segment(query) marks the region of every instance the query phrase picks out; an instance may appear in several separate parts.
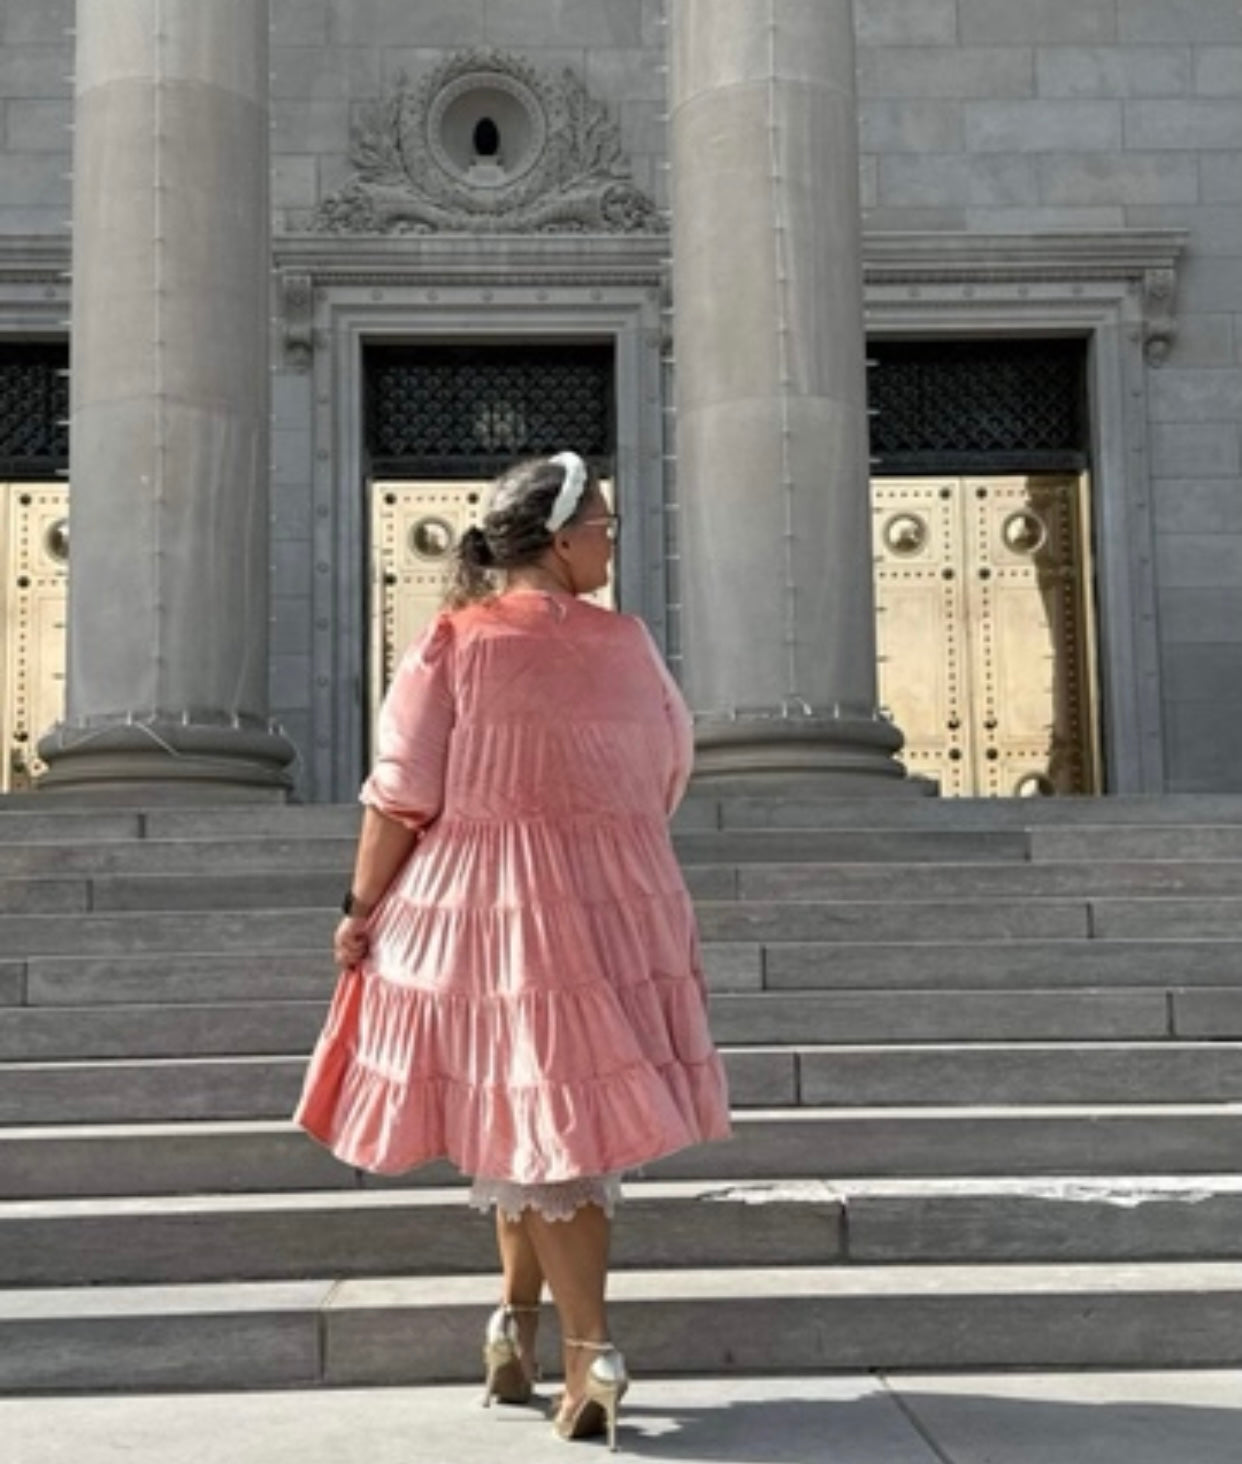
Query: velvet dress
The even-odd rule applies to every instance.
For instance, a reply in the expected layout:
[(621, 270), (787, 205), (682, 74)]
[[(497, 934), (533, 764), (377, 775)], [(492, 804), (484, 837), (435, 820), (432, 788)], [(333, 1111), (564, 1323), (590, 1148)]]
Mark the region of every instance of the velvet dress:
[(341, 975), (294, 1119), (342, 1160), (371, 1172), (397, 1173), (443, 1156), (484, 1186), (523, 1187), (537, 1205), (543, 1188), (620, 1173), (690, 1145), (729, 1137), (728, 1099), (722, 1065), (710, 1037), (694, 912), (670, 843), (667, 822), (690, 776), (692, 741), (689, 714), (643, 623), (561, 594), (521, 590), (438, 617), (405, 655), (381, 711), (377, 762), (360, 795), (363, 802), (419, 831), (419, 840), (369, 921), (370, 949), (363, 963)]

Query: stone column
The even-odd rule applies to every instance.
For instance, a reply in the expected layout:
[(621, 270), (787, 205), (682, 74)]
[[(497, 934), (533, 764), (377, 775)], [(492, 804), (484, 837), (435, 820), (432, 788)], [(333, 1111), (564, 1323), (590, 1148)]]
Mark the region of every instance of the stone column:
[(41, 742), (48, 790), (121, 788), (127, 796), (214, 797), (281, 795), (293, 749), (267, 723), (270, 242), (269, 238), (268, 0), (77, 0), (71, 454), (71, 546), (67, 714)]
[(851, 0), (679, 0), (673, 5), (671, 131), (681, 584), (685, 689), (696, 715), (700, 782), (810, 782), (827, 791), (869, 792), (900, 785), (899, 733), (877, 714), (856, 103)]

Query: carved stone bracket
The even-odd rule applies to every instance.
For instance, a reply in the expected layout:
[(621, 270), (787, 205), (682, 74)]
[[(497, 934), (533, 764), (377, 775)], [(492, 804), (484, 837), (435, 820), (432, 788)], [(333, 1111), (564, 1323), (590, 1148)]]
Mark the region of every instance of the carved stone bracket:
[(314, 289), (311, 274), (302, 272), (283, 272), (280, 277), (284, 351), (287, 363), (298, 372), (308, 371), (312, 365), (314, 349), (314, 327), (313, 323)]
[(663, 233), (668, 224), (651, 199), (633, 181), (631, 165), (623, 153), (619, 127), (571, 69), (553, 77), (508, 52), (472, 49), (454, 54), (414, 85), (401, 76), (361, 115), (350, 150), (355, 173), (348, 183), (319, 206), (312, 223), (313, 232), (343, 235), (462, 233)]
[(1145, 272), (1142, 283), (1142, 298), (1144, 309), (1144, 348), (1146, 360), (1154, 367), (1162, 366), (1168, 358), (1177, 330), (1175, 311), (1176, 275), (1172, 268), (1152, 268)]

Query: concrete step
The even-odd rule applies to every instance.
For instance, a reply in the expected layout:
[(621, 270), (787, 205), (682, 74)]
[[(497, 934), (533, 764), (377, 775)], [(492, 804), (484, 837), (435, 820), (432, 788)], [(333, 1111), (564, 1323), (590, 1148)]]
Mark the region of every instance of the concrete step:
[[(747, 902), (874, 900), (906, 901), (1053, 898), (1118, 895), (1148, 898), (1171, 896), (1242, 896), (1242, 860), (1194, 861), (1140, 860), (1124, 862), (1012, 863), (863, 865), (857, 864), (787, 864), (689, 867), (686, 879), (694, 892), (696, 879), (703, 884), (701, 899), (735, 898)], [(733, 887), (728, 897), (714, 892), (727, 886), (731, 875)]]
[[(722, 1049), (733, 1104), (738, 1107), (807, 1106), (954, 1106), (990, 1104), (1228, 1103), (1242, 1099), (1242, 1043), (1221, 1041), (1180, 1042), (1170, 1039), (1154, 1043), (1104, 1042), (1000, 1044), (842, 1045), (770, 1046)], [(0, 1125), (152, 1121), (167, 1119), (211, 1120), (284, 1117), (295, 1106), (306, 1067), (304, 1054), (0, 1063)]]
[(700, 795), (687, 800), (677, 817), (684, 827), (698, 829), (954, 829), (997, 830), (1088, 827), (1103, 828), (1242, 825), (1242, 794), (1177, 794), (1036, 799), (958, 798), (825, 798), (809, 789), (805, 794), (707, 799)]
[[(923, 939), (979, 940), (1087, 937), (1094, 918), (1099, 936), (1120, 936), (1135, 917), (1156, 936), (1163, 922), (1171, 935), (1228, 934), (1228, 923), (1242, 914), (1242, 900), (1041, 900), (1001, 904), (985, 901), (785, 903), (702, 902), (697, 909), (704, 941), (850, 941), (891, 939), (895, 932)], [(328, 946), (339, 912), (327, 906), (268, 910), (145, 912), (137, 920), (129, 913), (81, 915), (71, 920), (49, 915), (0, 915), (0, 948), (30, 957), (262, 952)], [(1211, 922), (1212, 930), (1197, 930), (1195, 920)]]
[[(1242, 1256), (1242, 1178), (1194, 1176), (1170, 1178), (847, 1181), (629, 1182), (611, 1254), (615, 1268), (1024, 1261), (1217, 1260)], [(462, 1188), (12, 1202), (0, 1203), (0, 1286), (143, 1285), (245, 1280), (295, 1280), (322, 1274), (345, 1276), (465, 1274), (494, 1269), (491, 1216), (468, 1208)]]
[[(1242, 1361), (1242, 1272), (1234, 1263), (1165, 1263), (781, 1268), (731, 1273), (713, 1269), (618, 1272), (609, 1295), (614, 1332), (636, 1371), (717, 1374), (838, 1368), (1050, 1366), (1232, 1366)], [(495, 1277), (439, 1276), (157, 1287), (26, 1290), (0, 1294), (0, 1388), (9, 1391), (356, 1386), (478, 1379), (482, 1325), (495, 1301)]]
[[(718, 1042), (736, 1046), (817, 1042), (845, 1044), (1118, 1040), (1242, 1036), (1242, 994), (1119, 988), (1114, 990), (998, 992), (983, 991), (801, 992), (716, 993), (711, 1002), (711, 1025)], [(180, 1003), (0, 1008), (0, 1061), (36, 1062), (87, 1059), (308, 1053), (319, 1033), (334, 978), (325, 968), (314, 1000)]]
[[(774, 1109), (735, 1112), (732, 1140), (678, 1153), (646, 1169), (653, 1179), (714, 1181), (921, 1177), (1178, 1175), (1235, 1174), (1242, 1145), (1242, 1108), (1235, 1104), (1057, 1106), (890, 1109)], [(456, 1174), (445, 1164), (429, 1165), (397, 1177), (365, 1175), (341, 1164), (285, 1120), (125, 1124), (105, 1123), (0, 1129), (0, 1199), (21, 1199), (353, 1189), (419, 1189), (452, 1183)]]
[[(1091, 933), (1092, 900), (1036, 900), (1003, 903), (966, 900), (946, 901), (727, 902), (700, 902), (697, 912), (701, 937), (706, 942), (772, 943), (777, 942), (887, 942), (898, 936), (922, 942), (940, 940), (1086, 939)], [(1161, 906), (1180, 901), (1136, 902)], [(1195, 901), (1196, 906), (1227, 902)], [(0, 934), (7, 922), (0, 920)]]
[(1189, 938), (1178, 940), (1089, 939), (961, 941), (781, 942), (741, 944), (707, 950), (712, 983), (722, 989), (917, 989), (1104, 988), (1112, 986), (1231, 987), (1242, 983), (1242, 940)]
[[(697, 900), (759, 903), (981, 901), (1117, 896), (1148, 898), (1199, 896), (1242, 897), (1242, 860), (1143, 860), (1111, 863), (926, 863), (686, 864), (687, 887)], [(291, 907), (335, 909), (348, 878), (352, 849), (336, 841), (283, 845), (295, 853), (283, 860), (235, 859), (231, 846), (133, 843), (117, 846), (81, 846), (76, 863), (104, 848), (123, 848), (127, 864), (143, 863), (160, 872), (82, 873), (74, 877), (64, 866), (53, 879), (45, 868), (0, 878), (0, 915), (212, 910), (274, 910)], [(274, 841), (255, 841), (267, 849), (283, 847)], [(26, 852), (59, 853), (51, 845)], [(0, 854), (23, 852), (0, 846)]]
[[(925, 993), (921, 1009), (934, 1021), (931, 993), (944, 993), (947, 1001), (970, 991), (1022, 994), (1078, 991), (1084, 998), (1113, 989), (1159, 988), (1170, 992), (1204, 990), (1194, 1001), (1205, 1010), (1208, 997), (1219, 1001), (1242, 985), (1242, 941), (1137, 942), (1088, 940), (1002, 941), (970, 943), (739, 942), (703, 944), (704, 967), (712, 990), (721, 993), (852, 991), (885, 999), (893, 991)], [(88, 1007), (326, 1000), (335, 979), (325, 943), (312, 947), (253, 952), (95, 956), (34, 956), (26, 961), (0, 961), (0, 1007)]]
[(114, 877), (122, 879), (169, 875), (180, 877), (195, 875), (285, 874), (305, 870), (335, 870), (342, 879), (352, 867), (356, 843), (354, 838), (309, 837), (301, 838), (256, 837), (232, 840), (183, 839), (179, 840), (115, 839), (76, 844), (46, 843), (0, 843), (0, 879), (45, 878), (76, 880)]
[[(254, 953), (90, 957), (34, 957), (25, 963), (23, 981), (16, 986), (11, 1002), (23, 1001), (31, 1007), (134, 1005), (324, 1000), (331, 992), (335, 978), (328, 944), (313, 948)], [(0, 966), (0, 1004), (5, 1000), (4, 966)]]
[[(453, 1274), (495, 1269), (493, 1216), (469, 1207), (462, 1188), (437, 1189), (0, 1203), (0, 1286), (50, 1286), (302, 1278), (315, 1275)], [(843, 1260), (842, 1198), (822, 1183), (783, 1186), (644, 1181), (629, 1183), (611, 1257), (616, 1268), (681, 1266), (816, 1265)]]

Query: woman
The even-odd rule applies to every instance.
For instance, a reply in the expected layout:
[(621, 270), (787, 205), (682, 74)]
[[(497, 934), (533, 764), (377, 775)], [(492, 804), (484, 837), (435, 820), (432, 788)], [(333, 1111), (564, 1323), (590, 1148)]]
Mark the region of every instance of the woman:
[(483, 525), (463, 536), (448, 605), (402, 661), (380, 716), (378, 760), (360, 795), (366, 806), (351, 890), (335, 938), (335, 957), (344, 972), (308, 1073), (296, 1120), (348, 1164), (388, 1174), (446, 1156), (473, 1179), (471, 1203), (495, 1208), (504, 1300), (486, 1327), (486, 1400), (526, 1401), (531, 1393), (539, 1299), (546, 1279), (561, 1321), (566, 1382), (554, 1426), (566, 1438), (607, 1432), (615, 1449), (616, 1406), (628, 1383), (624, 1361), (609, 1339), (604, 1300), (611, 1221), (621, 1173), (691, 1144), (729, 1136), (726, 1081), (710, 1037), (692, 908), (668, 838), (667, 822), (690, 776), (691, 731), (685, 706), (642, 622), (580, 601), (607, 582), (617, 520), (580, 457), (567, 453), (517, 466), (500, 479)]

